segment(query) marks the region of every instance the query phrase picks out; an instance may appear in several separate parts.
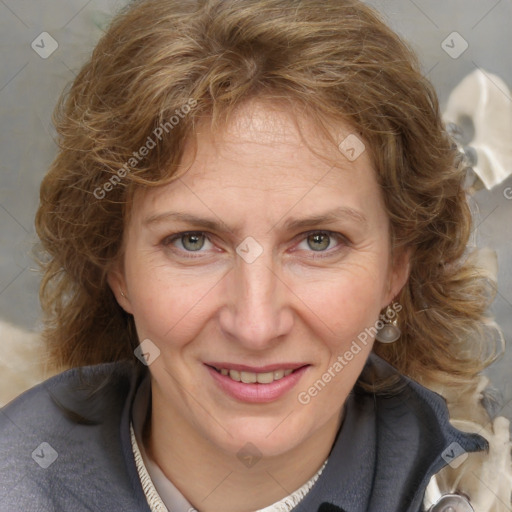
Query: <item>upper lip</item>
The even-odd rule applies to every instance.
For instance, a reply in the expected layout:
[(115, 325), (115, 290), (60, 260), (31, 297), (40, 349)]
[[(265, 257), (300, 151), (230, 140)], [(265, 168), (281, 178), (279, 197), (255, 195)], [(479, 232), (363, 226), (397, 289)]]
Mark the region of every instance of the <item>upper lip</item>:
[(206, 365), (216, 368), (217, 370), (224, 369), (257, 373), (265, 373), (283, 369), (284, 370), (290, 369), (294, 370), (309, 364), (305, 363), (280, 363), (262, 366), (252, 366), (248, 365), (231, 363), (223, 362), (207, 362)]

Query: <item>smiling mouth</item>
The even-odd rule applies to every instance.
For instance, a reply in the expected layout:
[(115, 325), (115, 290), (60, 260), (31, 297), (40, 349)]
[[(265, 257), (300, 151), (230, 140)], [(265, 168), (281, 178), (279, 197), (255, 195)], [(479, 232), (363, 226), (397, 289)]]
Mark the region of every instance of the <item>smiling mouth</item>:
[(222, 375), (228, 377), (234, 381), (249, 384), (253, 384), (257, 383), (262, 384), (268, 384), (280, 380), (303, 367), (308, 365), (301, 366), (294, 369), (289, 368), (287, 369), (281, 369), (265, 372), (258, 372), (242, 371), (225, 368), (218, 368), (213, 366), (207, 365)]

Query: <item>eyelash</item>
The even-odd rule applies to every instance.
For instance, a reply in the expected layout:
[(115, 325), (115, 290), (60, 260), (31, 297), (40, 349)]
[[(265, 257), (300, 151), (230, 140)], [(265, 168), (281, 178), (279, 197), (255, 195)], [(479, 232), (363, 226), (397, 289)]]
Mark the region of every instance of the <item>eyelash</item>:
[[(339, 245), (333, 249), (333, 248), (322, 251), (309, 250), (312, 254), (311, 259), (317, 259), (326, 258), (338, 253), (341, 250), (351, 245), (350, 239), (340, 233), (322, 230), (318, 230), (316, 231), (310, 231), (300, 235), (300, 240), (301, 242), (313, 235), (326, 235), (330, 238), (338, 239)], [(202, 257), (203, 250), (193, 251), (188, 251), (185, 249), (169, 248), (176, 240), (179, 240), (188, 235), (204, 235), (209, 242), (212, 243), (207, 232), (201, 231), (186, 231), (172, 234), (167, 236), (162, 240), (161, 245), (175, 252), (180, 252), (183, 257), (191, 259)], [(192, 254), (196, 252), (197, 256)]]

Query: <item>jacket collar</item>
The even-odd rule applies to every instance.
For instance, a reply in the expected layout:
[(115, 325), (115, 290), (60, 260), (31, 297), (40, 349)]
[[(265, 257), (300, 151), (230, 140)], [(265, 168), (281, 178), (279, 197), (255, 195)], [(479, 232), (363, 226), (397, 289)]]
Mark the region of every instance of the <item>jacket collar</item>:
[[(357, 383), (346, 402), (344, 420), (329, 456), (328, 462), (316, 483), (294, 510), (298, 512), (416, 512), (422, 510), (422, 502), (426, 487), (431, 477), (449, 463), (454, 455), (488, 449), (488, 442), (482, 436), (460, 432), (449, 423), (449, 414), (444, 398), (401, 374), (376, 354), (371, 353), (361, 375), (364, 380), (396, 378), (397, 382), (391, 391), (372, 393), (365, 390)], [(131, 450), (130, 429), (131, 409), (134, 396), (141, 379), (140, 373), (132, 382), (121, 424), (121, 442), (132, 487), (141, 491), (136, 493), (142, 510), (148, 510)]]
[(430, 478), (463, 451), (470, 452), (488, 449), (488, 442), (480, 435), (464, 433), (454, 428), (449, 422), (449, 415), (445, 400), (440, 396), (401, 374), (372, 352), (361, 375), (365, 379), (371, 375), (380, 379), (395, 376), (398, 380), (392, 391), (377, 393), (366, 392), (357, 384), (347, 400), (345, 418), (330, 455), (328, 463), (318, 481), (294, 512), (417, 512), (421, 510), (424, 493)]

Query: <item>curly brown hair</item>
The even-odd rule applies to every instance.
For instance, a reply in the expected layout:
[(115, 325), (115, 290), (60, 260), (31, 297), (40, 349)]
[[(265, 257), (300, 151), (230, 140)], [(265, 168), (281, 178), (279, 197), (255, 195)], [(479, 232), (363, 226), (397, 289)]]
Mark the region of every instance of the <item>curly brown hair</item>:
[(44, 336), (56, 365), (76, 366), (131, 358), (138, 342), (132, 318), (118, 304), (107, 282), (107, 274), (122, 255), (123, 232), (134, 191), (142, 187), (159, 186), (177, 177), (185, 139), (193, 138), (198, 121), (208, 118), (215, 127), (227, 122), (236, 107), (254, 97), (287, 103), (296, 114), (311, 117), (326, 134), (328, 121), (348, 123), (367, 144), (389, 215), (393, 250), (405, 248), (411, 251), (410, 278), (397, 298), (403, 307), (400, 317), (401, 339), (393, 344), (377, 344), (374, 350), (403, 373), (423, 382), (469, 384), (493, 357), (497, 347), (486, 315), (493, 289), (476, 266), (467, 257), (466, 248), (471, 229), (471, 216), (463, 186), (464, 171), (442, 122), (434, 86), (423, 76), (414, 53), (371, 8), (356, 0), (143, 0), (133, 2), (115, 18), (57, 107), (54, 117), (60, 150), (42, 184), (36, 229), (47, 255), (40, 295), (46, 320)]

